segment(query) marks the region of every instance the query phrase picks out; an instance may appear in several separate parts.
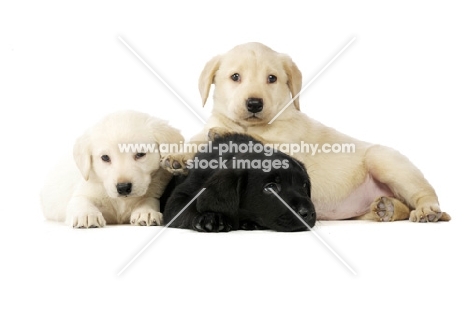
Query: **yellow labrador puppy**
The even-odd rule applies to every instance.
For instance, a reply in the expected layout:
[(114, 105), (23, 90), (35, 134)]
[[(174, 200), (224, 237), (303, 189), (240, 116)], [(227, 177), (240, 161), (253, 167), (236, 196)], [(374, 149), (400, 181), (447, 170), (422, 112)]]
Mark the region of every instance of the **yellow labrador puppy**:
[(97, 124), (89, 129), (76, 141), (73, 154), (74, 158), (66, 159), (51, 172), (41, 193), (41, 201), (45, 217), (50, 220), (63, 221), (76, 228), (89, 228), (102, 227), (106, 224), (117, 224), (130, 223), (136, 225), (160, 225), (163, 217), (160, 212), (159, 199), (172, 175), (160, 166), (160, 154), (158, 148), (159, 144), (177, 144), (184, 140), (179, 131), (169, 126), (167, 122), (143, 113), (131, 111), (124, 111), (109, 115)]
[[(361, 141), (343, 134), (312, 119), (300, 111), (299, 97), (280, 114), (276, 116), (301, 89), (302, 79), (300, 71), (289, 56), (278, 53), (260, 43), (248, 43), (235, 47), (223, 55), (216, 56), (207, 63), (199, 78), (199, 90), (204, 104), (207, 99), (211, 85), (215, 84), (213, 112), (204, 129), (191, 141), (205, 141), (210, 128), (218, 127), (259, 137), (264, 143), (313, 145), (324, 151), (334, 146), (354, 146), (352, 152), (332, 153), (318, 152), (312, 155), (309, 149), (292, 155), (305, 164), (311, 179), (311, 192), (318, 219), (327, 220), (352, 219), (367, 219), (381, 221), (390, 221), (408, 219), (414, 222), (435, 222), (439, 220), (450, 220), (450, 215), (441, 212), (435, 191), (422, 174), (405, 156), (390, 148)], [(179, 164), (191, 156), (171, 155), (165, 159), (165, 164), (172, 171), (182, 170)], [(271, 124), (268, 123), (277, 116)]]

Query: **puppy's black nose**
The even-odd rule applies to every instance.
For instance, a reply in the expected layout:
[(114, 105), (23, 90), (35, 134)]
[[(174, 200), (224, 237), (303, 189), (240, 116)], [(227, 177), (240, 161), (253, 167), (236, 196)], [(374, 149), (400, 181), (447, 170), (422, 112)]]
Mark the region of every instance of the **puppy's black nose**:
[(300, 216), (305, 219), (309, 216), (309, 211), (308, 209), (304, 207), (300, 207), (297, 212), (299, 215)]
[(248, 98), (246, 101), (247, 110), (250, 112), (255, 113), (259, 112), (263, 110), (263, 99), (259, 98)]
[(132, 189), (132, 183), (119, 183), (116, 185), (117, 191), (120, 195), (127, 195), (131, 193)]

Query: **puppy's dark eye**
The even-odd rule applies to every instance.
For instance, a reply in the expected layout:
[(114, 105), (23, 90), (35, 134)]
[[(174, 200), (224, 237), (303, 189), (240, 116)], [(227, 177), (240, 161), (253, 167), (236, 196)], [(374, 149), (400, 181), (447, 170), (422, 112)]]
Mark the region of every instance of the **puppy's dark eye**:
[(101, 158), (103, 162), (110, 162), (111, 161), (109, 156), (107, 155), (102, 155)]
[(232, 80), (236, 82), (240, 82), (240, 74), (236, 73), (232, 75), (231, 78)]
[(146, 156), (146, 153), (136, 153), (135, 156), (135, 160), (137, 160)]
[(276, 183), (267, 183), (264, 187), (264, 192), (269, 193), (271, 193), (271, 191), (274, 191), (278, 193), (281, 189), (280, 185)]
[(270, 83), (275, 83), (277, 81), (277, 77), (274, 75), (269, 75), (267, 79), (267, 82)]

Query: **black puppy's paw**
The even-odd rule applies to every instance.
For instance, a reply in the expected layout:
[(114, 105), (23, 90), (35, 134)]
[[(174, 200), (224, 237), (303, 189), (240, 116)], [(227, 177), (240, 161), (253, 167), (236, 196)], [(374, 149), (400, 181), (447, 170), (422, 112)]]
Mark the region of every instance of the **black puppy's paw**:
[(206, 212), (194, 218), (192, 225), (193, 229), (200, 232), (228, 232), (232, 230), (232, 225), (230, 221), (223, 214), (211, 212)]
[(245, 221), (240, 223), (240, 229), (243, 230), (262, 230), (267, 229), (263, 227), (252, 221)]

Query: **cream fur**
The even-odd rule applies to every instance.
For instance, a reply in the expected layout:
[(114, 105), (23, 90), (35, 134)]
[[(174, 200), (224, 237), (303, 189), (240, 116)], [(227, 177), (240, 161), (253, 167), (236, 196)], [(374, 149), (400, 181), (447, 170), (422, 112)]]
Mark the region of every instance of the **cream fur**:
[[(421, 173), (407, 158), (391, 148), (367, 143), (345, 135), (310, 118), (300, 111), (299, 97), (269, 126), (268, 122), (300, 91), (302, 82), (301, 73), (289, 56), (278, 53), (260, 43), (247, 43), (236, 47), (224, 54), (215, 57), (207, 63), (199, 78), (199, 88), (203, 104), (206, 102), (211, 84), (215, 84), (214, 97), (214, 106), (212, 114), (203, 130), (192, 138), (192, 141), (206, 141), (209, 128), (220, 127), (257, 136), (264, 142), (297, 143), (354, 143), (356, 147), (355, 153), (327, 154), (321, 153), (314, 156), (307, 154), (293, 155), (305, 164), (312, 182), (312, 198), (317, 210), (318, 219), (339, 219), (354, 218), (382, 220), (387, 219), (380, 214), (375, 202), (379, 197), (393, 197), (401, 203), (395, 204), (395, 210), (401, 206), (411, 209), (411, 214), (395, 211), (390, 220), (408, 219), (421, 222), (451, 219), (447, 214), (440, 211), (438, 199), (434, 190)], [(264, 109), (253, 118), (246, 108), (246, 98), (263, 98)], [(353, 199), (353, 205), (348, 199), (355, 191), (363, 191), (353, 196), (364, 200), (358, 202)], [(275, 75), (277, 79), (276, 83), (267, 83), (268, 75)], [(230, 77), (237, 72), (241, 77), (239, 82), (235, 82)], [(391, 204), (393, 199), (384, 202)], [(189, 157), (185, 155), (182, 159)]]
[[(73, 156), (63, 160), (50, 174), (41, 193), (41, 199), (44, 215), (48, 220), (65, 221), (69, 226), (84, 228), (101, 227), (107, 224), (131, 223), (137, 225), (161, 225), (162, 217), (159, 207), (159, 199), (171, 177), (167, 171), (160, 168), (161, 153), (157, 152), (147, 152), (144, 157), (136, 158), (135, 153), (127, 152), (120, 152), (118, 144), (123, 143), (146, 144), (179, 143), (184, 140), (179, 131), (169, 126), (167, 122), (143, 113), (131, 111), (124, 111), (109, 115), (97, 124), (86, 131), (75, 143)], [(116, 183), (132, 183), (132, 191), (127, 197), (119, 195), (116, 189)], [(101, 159), (101, 155), (108, 155), (111, 161), (106, 163)]]

